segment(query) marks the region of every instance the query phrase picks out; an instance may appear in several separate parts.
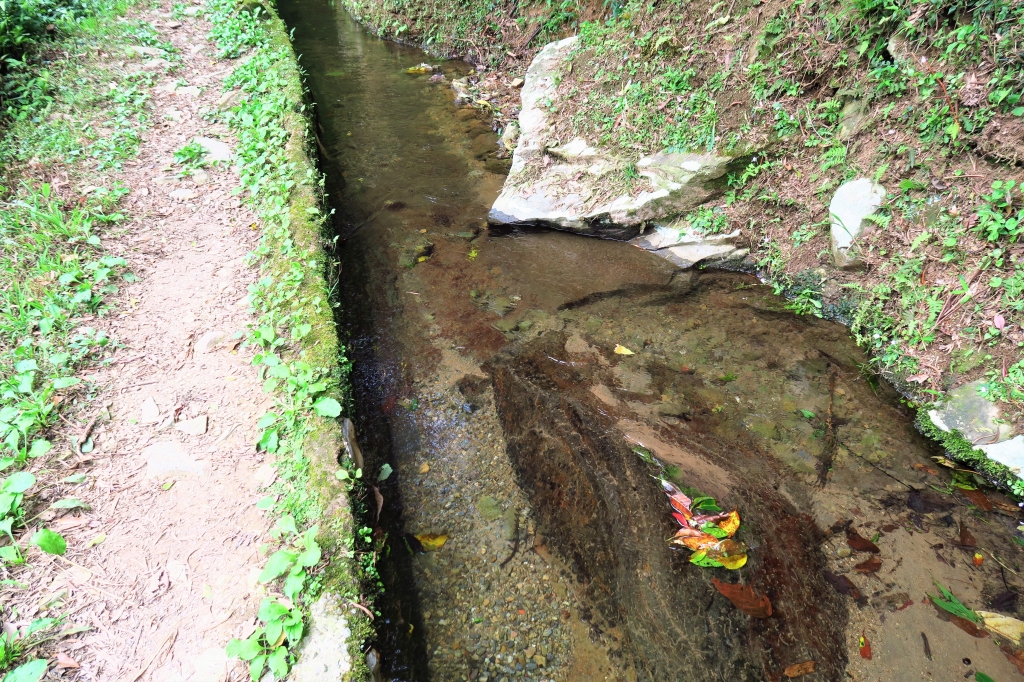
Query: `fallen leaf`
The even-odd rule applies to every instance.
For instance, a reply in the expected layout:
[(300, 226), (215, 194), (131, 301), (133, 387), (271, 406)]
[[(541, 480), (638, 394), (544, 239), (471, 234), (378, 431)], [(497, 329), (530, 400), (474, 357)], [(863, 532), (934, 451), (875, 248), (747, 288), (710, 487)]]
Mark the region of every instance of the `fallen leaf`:
[(86, 549), (100, 544), (106, 539), (106, 533), (101, 533), (94, 537), (86, 544)]
[(962, 489), (959, 491), (976, 506), (985, 511), (992, 511), (994, 506), (991, 500), (980, 490), (968, 490)]
[(722, 556), (717, 559), (726, 569), (732, 570), (736, 570), (742, 567), (746, 564), (748, 558), (746, 554), (743, 554), (726, 556)]
[(846, 576), (841, 576), (825, 571), (823, 575), (830, 584), (840, 593), (851, 597), (859, 603), (863, 598), (857, 586)]
[(1005, 513), (1013, 515), (1019, 514), (1021, 510), (1017, 505), (1012, 504), (998, 501), (994, 501), (993, 503), (996, 508)]
[(984, 558), (981, 553), (975, 552), (972, 559), (972, 562), (975, 567), (980, 567), (983, 563)]
[(736, 608), (748, 615), (759, 618), (771, 617), (772, 609), (769, 598), (765, 594), (758, 597), (750, 586), (739, 584), (725, 583), (713, 577), (712, 582), (715, 588), (732, 602)]
[(993, 632), (1010, 640), (1019, 646), (1024, 635), (1024, 622), (1017, 619), (1002, 615), (998, 613), (983, 611), (976, 611), (977, 615), (983, 619), (985, 627)]
[(414, 536), (420, 543), (424, 551), (435, 551), (441, 548), (446, 542), (449, 536), (442, 534), (418, 534)]
[(66, 654), (62, 653), (57, 653), (56, 655), (57, 669), (76, 669), (81, 667), (77, 661)]
[(624, 355), (635, 355), (634, 351), (631, 350), (621, 345), (616, 345), (614, 352), (615, 354)]
[(796, 678), (814, 672), (816, 665), (816, 661), (811, 660), (788, 666), (782, 673), (788, 678)]
[(952, 614), (948, 614), (951, 623), (972, 636), (978, 638), (988, 637), (989, 633), (983, 629), (977, 627), (977, 625), (969, 620)]
[(1008, 645), (1004, 645), (1001, 649), (1004, 654), (1010, 662), (1014, 664), (1022, 675), (1024, 675), (1024, 651), (1015, 651)]
[(859, 646), (860, 656), (865, 659), (870, 660), (872, 659), (872, 652), (870, 643), (864, 635), (862, 634), (859, 639)]
[(847, 543), (853, 550), (875, 553), (880, 551), (875, 543), (859, 535), (853, 528), (847, 530)]
[(865, 561), (854, 566), (854, 570), (859, 573), (866, 574), (877, 572), (881, 567), (881, 560), (877, 557), (870, 557)]
[(914, 463), (913, 468), (927, 473), (933, 476), (938, 476), (939, 473), (938, 470), (932, 468), (920, 463)]
[(429, 464), (425, 463), (422, 463), (418, 469), (418, 473), (423, 474), (429, 473), (430, 469)]
[(960, 539), (960, 545), (966, 547), (977, 547), (977, 542), (975, 538), (965, 526), (961, 526), (959, 535)]
[(1006, 322), (1004, 317), (1000, 314), (996, 314), (993, 318), (993, 322), (992, 326), (996, 328), (997, 330), (1002, 331), (1005, 327)]
[(373, 491), (376, 504), (376, 514), (375, 519), (379, 520), (380, 515), (384, 503), (384, 499), (378, 488), (375, 486), (371, 486)]
[(740, 525), (740, 518), (737, 510), (730, 512), (727, 518), (717, 523), (719, 528), (727, 533), (729, 537), (732, 537), (738, 529)]
[[(678, 536), (673, 538), (672, 542), (686, 547), (694, 551), (706, 551), (711, 548), (717, 547), (719, 540), (711, 535), (702, 533), (698, 536)], [(690, 531), (693, 529), (681, 529), (680, 533), (686, 531)]]
[(905, 379), (909, 382), (924, 383), (928, 381), (929, 375), (925, 373), (916, 375), (910, 376)]

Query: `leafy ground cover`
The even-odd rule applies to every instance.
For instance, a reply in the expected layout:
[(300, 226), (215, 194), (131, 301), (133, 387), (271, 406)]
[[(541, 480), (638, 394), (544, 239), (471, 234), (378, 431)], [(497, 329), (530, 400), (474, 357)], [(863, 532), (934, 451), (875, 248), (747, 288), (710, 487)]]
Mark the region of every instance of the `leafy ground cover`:
[[(149, 24), (114, 20), (127, 6), (121, 3), (73, 3), (25, 2), (7, 4), (0, 11), (0, 57), (3, 61), (0, 130), (0, 369), (0, 566), (6, 584), (17, 584), (17, 569), (39, 551), (60, 555), (67, 549), (63, 536), (35, 522), (46, 509), (75, 509), (86, 505), (67, 493), (80, 481), (73, 475), (61, 481), (40, 474), (52, 459), (90, 451), (93, 445), (87, 433), (74, 443), (51, 441), (49, 430), (62, 412), (89, 398), (93, 388), (74, 374), (78, 368), (109, 361), (109, 351), (117, 344), (93, 323), (108, 313), (107, 300), (124, 281), (133, 281), (125, 260), (105, 250), (104, 239), (115, 232), (123, 216), (117, 205), (126, 190), (105, 174), (135, 154), (141, 129), (147, 125), (143, 88), (150, 76), (101, 67), (90, 56), (112, 41), (156, 46)], [(79, 631), (63, 627), (63, 617), (35, 618), (28, 627), (0, 635), (0, 673), (16, 666), (10, 679), (35, 680), (46, 671), (45, 660), (28, 660), (42, 643)]]

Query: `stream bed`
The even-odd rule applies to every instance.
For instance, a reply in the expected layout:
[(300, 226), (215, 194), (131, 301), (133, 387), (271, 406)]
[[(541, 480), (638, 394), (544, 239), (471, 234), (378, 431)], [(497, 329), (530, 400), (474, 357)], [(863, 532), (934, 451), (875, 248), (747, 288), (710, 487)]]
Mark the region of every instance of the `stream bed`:
[[(388, 535), (388, 557), (378, 562), (385, 593), (377, 626), (386, 680), (779, 680), (788, 666), (815, 661), (811, 680), (838, 680), (869, 673), (880, 679), (953, 679), (965, 673), (966, 652), (993, 677), (1014, 669), (996, 647), (957, 630), (920, 601), (934, 578), (954, 584), (961, 599), (982, 602), (1004, 586), (994, 561), (977, 570), (951, 537), (967, 519), (979, 543), (1006, 557), (1015, 556), (1013, 511), (997, 508), (980, 522), (964, 498), (927, 491), (949, 484), (895, 393), (866, 370), (867, 360), (839, 324), (796, 316), (751, 274), (680, 269), (633, 245), (550, 231), (489, 229), (485, 218), (508, 170), (490, 122), (478, 110), (456, 105), (449, 80), (474, 73), (471, 64), (439, 61), (416, 49), (379, 40), (326, 0), (281, 0), (280, 13), (291, 28), (316, 106), (317, 135), (336, 227), (341, 331), (353, 363), (354, 421), (372, 480), (386, 462), (394, 472), (378, 484), (385, 501), (379, 525)], [(676, 527), (658, 477), (715, 497), (724, 509), (739, 509), (750, 560), (740, 571), (699, 568), (666, 542)], [(710, 579), (748, 584), (773, 602), (772, 618), (750, 618), (715, 590)], [(866, 575), (853, 568), (867, 556), (849, 549), (845, 534), (850, 527), (878, 542), (883, 569)], [(876, 663), (856, 656), (860, 634), (875, 638)], [(443, 547), (423, 553), (413, 535), (447, 535)], [(828, 576), (849, 576), (860, 592), (843, 594)], [(405, 72), (424, 61), (438, 68), (429, 74)], [(919, 634), (928, 631), (933, 644), (925, 658)]]

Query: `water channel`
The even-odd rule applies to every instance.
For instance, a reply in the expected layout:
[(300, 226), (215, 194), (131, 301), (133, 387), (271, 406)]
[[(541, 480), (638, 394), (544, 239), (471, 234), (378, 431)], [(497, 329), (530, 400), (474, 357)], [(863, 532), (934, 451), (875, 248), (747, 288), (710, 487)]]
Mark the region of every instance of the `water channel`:
[[(386, 591), (378, 630), (385, 680), (776, 680), (787, 665), (815, 660), (818, 680), (846, 679), (852, 633), (865, 627), (865, 614), (932, 585), (915, 562), (931, 559), (930, 545), (904, 544), (901, 564), (863, 590), (865, 609), (835, 590), (824, 575), (852, 573), (845, 541), (827, 529), (845, 518), (878, 540), (919, 522), (907, 516), (908, 490), (926, 485), (931, 446), (919, 437), (893, 391), (863, 371), (867, 361), (839, 324), (794, 316), (751, 274), (684, 270), (628, 244), (550, 231), (488, 229), (486, 215), (504, 180), (507, 161), (497, 157), (497, 135), (479, 111), (456, 105), (449, 80), (473, 73), (470, 65), (433, 59), (417, 49), (378, 40), (326, 0), (280, 0), (314, 99), (321, 159), (337, 230), (342, 332), (352, 361), (359, 444), (376, 468), (387, 461), (395, 472), (380, 485), (391, 554), (379, 564)], [(740, 572), (695, 567), (665, 542), (675, 528), (658, 475), (713, 496), (727, 509), (739, 508), (751, 561)], [(735, 583), (737, 575), (774, 604), (771, 619), (751, 619), (715, 591), (711, 577)], [(414, 552), (420, 534), (445, 534), (448, 541), (437, 551)], [(954, 646), (926, 665), (962, 665)], [(405, 72), (423, 61), (440, 66), (432, 75)], [(938, 522), (921, 533), (944, 533)]]

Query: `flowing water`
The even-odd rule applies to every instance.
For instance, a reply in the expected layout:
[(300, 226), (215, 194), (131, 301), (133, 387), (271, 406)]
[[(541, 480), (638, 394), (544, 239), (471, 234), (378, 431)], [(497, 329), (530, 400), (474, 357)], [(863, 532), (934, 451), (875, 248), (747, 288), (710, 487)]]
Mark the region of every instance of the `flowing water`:
[[(814, 659), (819, 679), (840, 680), (847, 672), (851, 632), (864, 626), (865, 612), (931, 586), (914, 562), (915, 545), (901, 548), (905, 558), (873, 589), (871, 605), (861, 612), (823, 576), (850, 572), (854, 558), (827, 528), (846, 518), (873, 536), (932, 522), (907, 516), (908, 489), (925, 485), (930, 452), (889, 389), (862, 371), (866, 360), (838, 324), (796, 317), (752, 275), (685, 271), (631, 245), (550, 231), (494, 231), (484, 219), (504, 180), (507, 161), (498, 157), (497, 136), (480, 112), (456, 105), (448, 81), (473, 73), (470, 64), (438, 61), (413, 48), (378, 40), (325, 0), (281, 0), (280, 12), (291, 28), (316, 106), (317, 134), (337, 231), (342, 332), (352, 360), (357, 433), (373, 480), (385, 462), (395, 471), (378, 485), (385, 501), (379, 524), (389, 537), (384, 559), (378, 563), (385, 592), (377, 625), (385, 680), (778, 680), (784, 667)], [(665, 544), (674, 526), (657, 475), (712, 495), (744, 516), (740, 536), (751, 550), (743, 581), (771, 597), (775, 613), (769, 620), (750, 619), (713, 589), (710, 577), (735, 582), (737, 573), (695, 567)], [(405, 72), (423, 61), (440, 66), (432, 75)], [(427, 534), (448, 536), (444, 545), (432, 552)], [(375, 501), (368, 498), (366, 520), (374, 521)]]

